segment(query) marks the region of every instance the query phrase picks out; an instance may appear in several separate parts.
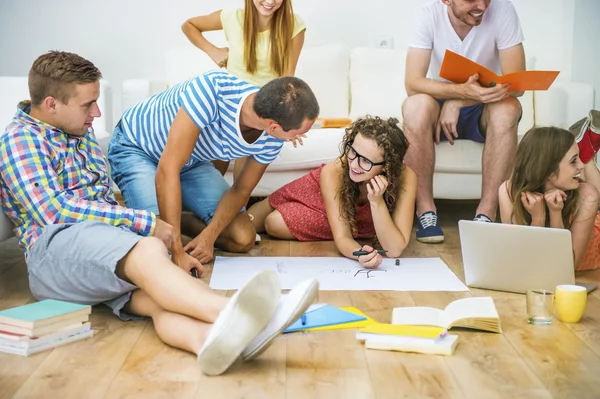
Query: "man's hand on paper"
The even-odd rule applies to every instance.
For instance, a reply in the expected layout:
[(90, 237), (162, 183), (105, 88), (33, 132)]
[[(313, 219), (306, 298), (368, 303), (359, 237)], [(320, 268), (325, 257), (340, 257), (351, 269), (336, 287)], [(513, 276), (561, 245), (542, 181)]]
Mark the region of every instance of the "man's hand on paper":
[(469, 77), (468, 81), (462, 84), (463, 90), (463, 95), (468, 99), (474, 100), (484, 104), (496, 102), (506, 99), (509, 95), (508, 90), (511, 85), (507, 83), (503, 84), (497, 84), (493, 87), (487, 88), (481, 86), (478, 81), (479, 77), (479, 73)]

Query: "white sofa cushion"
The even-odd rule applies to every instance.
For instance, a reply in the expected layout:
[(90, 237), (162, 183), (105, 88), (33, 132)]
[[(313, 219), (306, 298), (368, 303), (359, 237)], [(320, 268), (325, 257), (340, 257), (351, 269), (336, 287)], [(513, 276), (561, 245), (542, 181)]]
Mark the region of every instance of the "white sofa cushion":
[(28, 77), (0, 77), (0, 124), (3, 132), (5, 128), (14, 116), (17, 110), (17, 105), (20, 101), (29, 99), (30, 97), (28, 87)]
[(575, 83), (555, 82), (548, 91), (539, 91), (535, 92), (535, 125), (540, 126), (547, 126), (551, 125), (566, 128), (587, 115), (590, 109), (594, 108), (594, 87), (587, 84)]
[(291, 142), (285, 143), (280, 153), (276, 159), (268, 168), (269, 172), (276, 171), (307, 170), (319, 167), (321, 165), (332, 161), (340, 154), (339, 147), (346, 130), (342, 128), (333, 128), (331, 129), (311, 129), (307, 134), (307, 138), (303, 140), (304, 144), (298, 145), (296, 149)]
[(189, 43), (189, 45), (170, 49), (167, 53), (166, 60), (166, 82), (169, 88), (178, 83), (195, 77), (209, 71), (219, 69), (210, 58), (210, 57)]
[(405, 59), (406, 51), (366, 48), (356, 48), (350, 53), (350, 77), (351, 99), (350, 116), (353, 120), (369, 114), (373, 116), (386, 117), (395, 117), (401, 120), (401, 106), (406, 96), (404, 83)]
[(312, 89), (319, 103), (321, 118), (344, 118), (348, 117), (349, 107), (349, 98), (348, 77), (350, 65), (349, 51), (347, 48), (339, 46), (319, 46), (321, 47), (304, 48), (300, 56), (296, 70), (296, 76), (305, 81)]

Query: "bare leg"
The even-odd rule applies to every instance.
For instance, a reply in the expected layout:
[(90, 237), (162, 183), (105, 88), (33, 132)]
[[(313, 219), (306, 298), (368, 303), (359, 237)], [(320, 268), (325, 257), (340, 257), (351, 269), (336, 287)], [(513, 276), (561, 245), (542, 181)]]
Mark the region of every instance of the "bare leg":
[(181, 219), (181, 232), (186, 235), (190, 237), (194, 237), (198, 235), (202, 231), (206, 228), (206, 224), (199, 218), (191, 212), (182, 212)]
[(586, 164), (582, 172), (581, 177), (582, 180), (593, 185), (600, 191), (600, 171), (599, 171), (594, 158)]
[(513, 96), (502, 101), (485, 105), (480, 123), (482, 131), (486, 139), (482, 160), (482, 196), (475, 214), (484, 214), (495, 221), (498, 204), (498, 191), (501, 184), (507, 179), (514, 164), (517, 144), (517, 129), (521, 111), (520, 103)]
[[(249, 217), (247, 212), (241, 212), (236, 217), (221, 233), (215, 242), (215, 246), (229, 252), (241, 253), (249, 251), (255, 244), (256, 232)], [(206, 225), (203, 221), (193, 214), (189, 213), (182, 213), (181, 226), (182, 233), (190, 237), (195, 237), (203, 231)]]
[(181, 314), (168, 311), (159, 306), (147, 293), (139, 289), (133, 292), (131, 299), (125, 307), (128, 312), (138, 315), (151, 317), (153, 321), (156, 332), (161, 340), (171, 346), (196, 354), (198, 353), (204, 343), (212, 325)]
[(265, 232), (265, 221), (268, 215), (276, 209), (270, 206), (268, 198), (266, 198), (261, 201), (256, 203), (248, 210), (248, 214), (253, 216), (251, 221), (257, 233)]
[(296, 237), (292, 235), (283, 218), (280, 212), (275, 210), (269, 214), (265, 220), (265, 229), (268, 234), (273, 237), (281, 239), (296, 240)]
[(222, 232), (217, 239), (215, 243), (216, 246), (229, 252), (242, 253), (247, 252), (255, 246), (256, 232), (246, 211), (239, 213), (236, 217)]
[(408, 97), (403, 104), (402, 111), (404, 120), (403, 124), (404, 132), (410, 143), (406, 156), (406, 164), (416, 172), (418, 182), (416, 203), (417, 205), (417, 215), (430, 211), (436, 212), (436, 208), (433, 200), (433, 176), (435, 159), (434, 144), (433, 139), (434, 129), (440, 111), (440, 107), (436, 100), (429, 95), (421, 94)]
[(116, 273), (121, 279), (131, 282), (144, 291), (158, 306), (167, 311), (189, 316), (209, 323), (213, 323), (229, 299), (215, 293), (202, 281), (193, 277), (171, 262), (166, 247), (159, 239), (152, 237), (146, 237), (139, 241), (127, 255), (117, 263)]

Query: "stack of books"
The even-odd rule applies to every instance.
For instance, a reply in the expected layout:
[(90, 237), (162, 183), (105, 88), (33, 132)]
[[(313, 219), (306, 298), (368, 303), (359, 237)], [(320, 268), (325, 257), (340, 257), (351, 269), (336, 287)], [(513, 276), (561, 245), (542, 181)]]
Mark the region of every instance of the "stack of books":
[(447, 330), (438, 327), (420, 326), (403, 326), (390, 324), (376, 323), (361, 329), (357, 333), (357, 339), (364, 342), (365, 348), (370, 349), (398, 351), (449, 356), (453, 354), (458, 342), (458, 335), (447, 334)]
[(91, 312), (91, 306), (75, 304), (56, 300), (44, 300), (39, 302), (0, 311), (0, 351), (25, 356), (31, 355), (52, 348), (93, 336), (93, 331), (89, 322), (89, 316)]

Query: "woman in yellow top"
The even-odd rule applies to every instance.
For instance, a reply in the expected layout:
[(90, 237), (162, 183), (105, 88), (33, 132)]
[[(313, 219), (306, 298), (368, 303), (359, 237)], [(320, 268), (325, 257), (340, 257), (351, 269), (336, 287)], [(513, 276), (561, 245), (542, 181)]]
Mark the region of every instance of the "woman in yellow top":
[[(234, 76), (260, 87), (275, 78), (283, 76), (294, 76), (299, 56), (303, 46), (306, 27), (301, 19), (293, 13), (291, 0), (245, 0), (245, 9), (223, 9), (210, 14), (189, 19), (182, 26), (183, 32), (192, 43), (208, 55), (218, 67), (225, 68)], [(203, 36), (203, 32), (223, 30), (230, 47), (218, 48)], [(245, 158), (241, 158), (235, 164), (234, 177), (240, 172), (245, 162)], [(224, 174), (228, 166), (228, 162), (214, 161), (215, 166)]]

